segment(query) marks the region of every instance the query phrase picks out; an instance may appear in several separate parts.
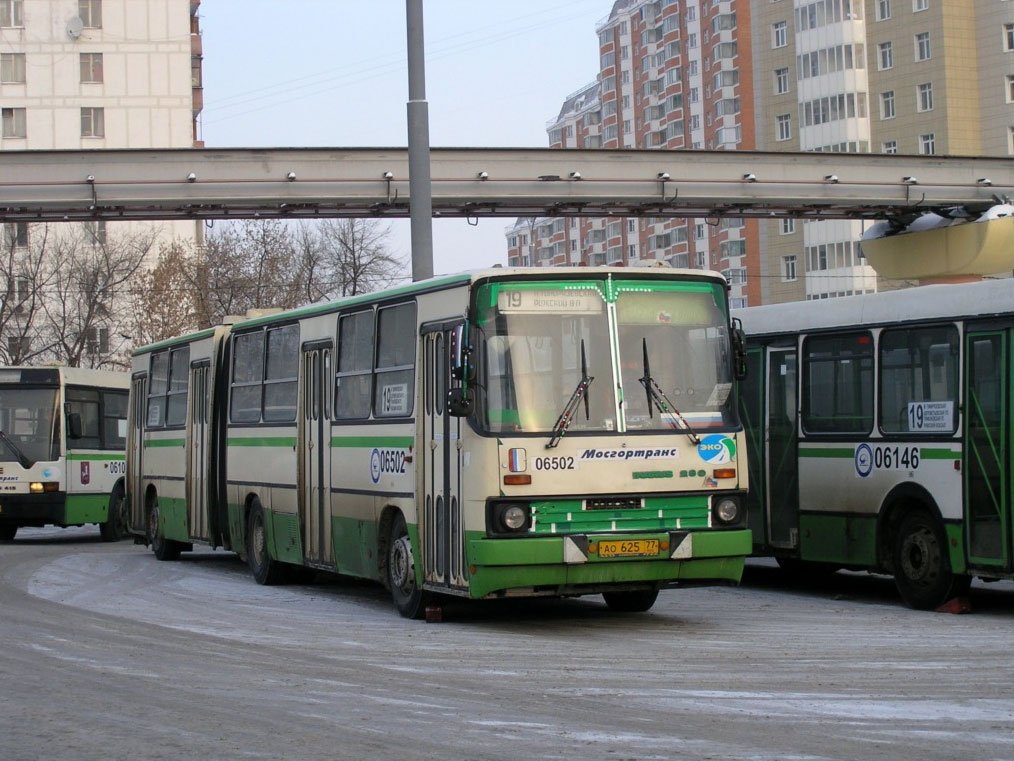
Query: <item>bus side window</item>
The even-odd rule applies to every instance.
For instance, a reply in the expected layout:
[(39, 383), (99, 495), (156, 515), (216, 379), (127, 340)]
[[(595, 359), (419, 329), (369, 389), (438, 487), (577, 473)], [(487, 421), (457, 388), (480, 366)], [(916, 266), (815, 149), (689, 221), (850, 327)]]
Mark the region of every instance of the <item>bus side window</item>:
[(103, 416), (102, 437), (102, 449), (120, 450), (125, 449), (126, 443), (128, 396), (127, 392), (111, 391), (102, 391), (102, 412)]
[(299, 324), (294, 324), (267, 331), (267, 345), (266, 372), (264, 382), (264, 402), (263, 421), (286, 422), (295, 420), (298, 400), (298, 388), (297, 370), (299, 363)]
[(67, 444), (69, 449), (101, 449), (99, 392), (95, 390), (72, 388), (68, 387), (66, 391), (67, 413), (80, 415), (82, 429), (80, 438), (68, 438)]
[(233, 363), (230, 394), (230, 421), (235, 422), (259, 422), (261, 411), (262, 377), (263, 371), (263, 331), (236, 335), (233, 344)]
[(167, 409), (165, 422), (167, 426), (180, 426), (185, 424), (189, 378), (189, 345), (181, 348), (173, 349), (170, 354), (168, 387), (167, 394)]
[(417, 333), (415, 303), (408, 303), (377, 310), (377, 341), (373, 417), (393, 417), (412, 415), (414, 397), (415, 337)]
[(339, 319), (339, 344), (337, 352), (337, 361), (335, 387), (334, 418), (339, 419), (360, 419), (369, 417), (371, 406), (370, 390), (372, 377), (374, 338), (374, 314), (372, 309), (344, 316)]

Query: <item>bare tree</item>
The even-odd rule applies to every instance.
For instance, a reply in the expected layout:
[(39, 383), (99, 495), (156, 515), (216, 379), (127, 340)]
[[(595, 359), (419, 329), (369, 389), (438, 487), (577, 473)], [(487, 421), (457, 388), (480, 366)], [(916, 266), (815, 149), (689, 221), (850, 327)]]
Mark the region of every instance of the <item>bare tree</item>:
[(70, 366), (105, 367), (124, 367), (128, 363), (124, 351), (133, 340), (119, 331), (131, 322), (132, 308), (129, 284), (159, 235), (157, 228), (148, 228), (112, 239), (99, 235), (89, 226), (62, 232), (55, 238), (45, 262), (52, 274), (43, 303), (42, 332), (57, 360)]
[(36, 357), (45, 354), (49, 348), (40, 340), (38, 323), (45, 291), (54, 270), (45, 266), (49, 228), (42, 226), (30, 240), (28, 223), (9, 223), (4, 225), (3, 238), (3, 257), (0, 274), (6, 286), (0, 294), (0, 335), (4, 339), (0, 344), (0, 362), (11, 365), (28, 364)]
[(371, 219), (354, 218), (327, 219), (319, 224), (318, 241), (320, 256), (320, 265), (312, 282), (307, 282), (308, 293), (319, 294), (316, 300), (368, 293), (388, 286), (400, 276), (404, 264), (389, 251), (390, 226)]
[(134, 317), (132, 336), (135, 345), (142, 345), (156, 342), (197, 330), (200, 326), (194, 301), (199, 292), (191, 287), (195, 253), (194, 248), (180, 241), (175, 241), (167, 245), (162, 244), (156, 264), (149, 270), (139, 270), (132, 281), (132, 305)]

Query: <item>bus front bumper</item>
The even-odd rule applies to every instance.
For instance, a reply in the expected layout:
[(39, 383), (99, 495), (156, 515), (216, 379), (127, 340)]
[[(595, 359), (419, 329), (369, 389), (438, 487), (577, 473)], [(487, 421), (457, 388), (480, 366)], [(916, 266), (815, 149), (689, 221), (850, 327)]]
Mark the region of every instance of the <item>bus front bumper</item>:
[(45, 492), (37, 494), (0, 494), (0, 525), (12, 525), (20, 527), (39, 527), (49, 524), (63, 524), (65, 517), (66, 494), (62, 492)]
[(752, 531), (743, 530), (679, 531), (628, 534), (598, 534), (499, 539), (480, 538), (469, 541), (467, 550), (470, 576), (470, 593), (473, 598), (547, 594), (589, 594), (623, 587), (716, 584), (737, 584), (741, 578), (745, 558), (752, 551)]

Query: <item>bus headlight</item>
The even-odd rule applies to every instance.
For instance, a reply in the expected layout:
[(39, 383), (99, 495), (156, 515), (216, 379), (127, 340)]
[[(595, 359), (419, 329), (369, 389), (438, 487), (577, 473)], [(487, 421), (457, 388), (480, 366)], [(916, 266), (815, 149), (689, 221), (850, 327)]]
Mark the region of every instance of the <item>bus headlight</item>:
[(740, 521), (741, 511), (738, 501), (730, 497), (722, 497), (713, 505), (713, 514), (718, 523), (725, 524), (732, 524)]
[(513, 534), (525, 532), (530, 526), (530, 511), (528, 505), (516, 503), (499, 503), (493, 505), (490, 514), (489, 528), (493, 534)]

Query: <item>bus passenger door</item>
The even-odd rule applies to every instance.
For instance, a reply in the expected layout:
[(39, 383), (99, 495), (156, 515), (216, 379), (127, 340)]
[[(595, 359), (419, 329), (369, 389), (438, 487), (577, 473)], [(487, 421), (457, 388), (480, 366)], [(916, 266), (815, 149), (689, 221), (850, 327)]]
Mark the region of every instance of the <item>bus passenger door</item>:
[(333, 566), (334, 562), (330, 526), (330, 389), (332, 353), (332, 343), (328, 341), (304, 345), (302, 350), (301, 373), (302, 400), (299, 430), (300, 453), (299, 508), (304, 557), (307, 562), (316, 565)]
[(964, 411), (965, 429), (964, 460), (965, 484), (965, 531), (969, 561), (973, 566), (993, 566), (1009, 568), (1011, 561), (1011, 449), (1011, 418), (1014, 408), (1011, 398), (1014, 387), (1011, 351), (1012, 329), (969, 331), (966, 340), (966, 374)]
[(128, 413), (128, 437), (126, 455), (126, 490), (130, 505), (130, 518), (129, 522), (131, 530), (142, 533), (146, 531), (146, 518), (143, 498), (144, 494), (143, 483), (144, 415), (146, 407), (147, 374), (133, 375), (130, 395), (131, 403)]
[(210, 359), (191, 363), (189, 386), (190, 411), (188, 423), (186, 480), (186, 486), (189, 533), (191, 538), (205, 540), (209, 539), (207, 490), (208, 482), (208, 430), (210, 399), (209, 390)]
[(424, 578), (428, 585), (462, 589), (466, 586), (460, 498), (461, 463), (460, 436), (462, 420), (447, 414), (446, 403), (450, 373), (450, 338), (454, 326), (446, 324), (423, 327), (424, 408), (421, 415), (422, 427), (423, 488), (419, 520)]
[(765, 453), (767, 472), (765, 487), (768, 512), (768, 542), (774, 548), (796, 548), (799, 542), (798, 531), (799, 505), (798, 461), (797, 381), (797, 349), (793, 348), (770, 348), (768, 355), (767, 399)]

